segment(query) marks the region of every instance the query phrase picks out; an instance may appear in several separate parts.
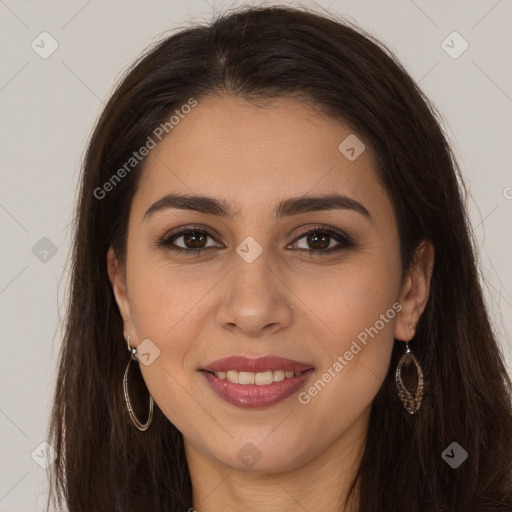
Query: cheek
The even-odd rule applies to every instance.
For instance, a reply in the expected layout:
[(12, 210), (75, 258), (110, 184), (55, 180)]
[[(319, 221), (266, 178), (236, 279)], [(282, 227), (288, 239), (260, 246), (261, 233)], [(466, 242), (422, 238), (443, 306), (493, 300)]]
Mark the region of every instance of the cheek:
[[(397, 314), (401, 307), (394, 299), (391, 287), (387, 294), (379, 287), (379, 293), (370, 287), (367, 294), (360, 297), (348, 287), (334, 297), (332, 303), (324, 303), (325, 308), (321, 309), (323, 325), (329, 326), (323, 330), (325, 334), (316, 338), (318, 345), (318, 353), (321, 358), (321, 364), (317, 371), (314, 386), (306, 391), (303, 403), (311, 401), (317, 396), (323, 395), (317, 404), (320, 409), (330, 409), (330, 404), (338, 403), (345, 410), (356, 414), (369, 405), (380, 387), (387, 373), (393, 342), (393, 327)], [(356, 291), (362, 291), (359, 286)]]
[(401, 272), (398, 256), (391, 252), (388, 256), (382, 253), (378, 256), (358, 258), (357, 263), (339, 267), (328, 275), (317, 276), (314, 287), (311, 282), (303, 281), (294, 290), (300, 297), (308, 297), (305, 301), (316, 316), (315, 322), (319, 330), (314, 338), (321, 363), (314, 381), (301, 397), (301, 403), (315, 411), (312, 415), (319, 418), (323, 417), (322, 411), (332, 411), (334, 407), (346, 413), (343, 422), (349, 422), (360, 414), (368, 407), (378, 391), (387, 373), (394, 339), (393, 326), (401, 307), (397, 300)]
[(169, 283), (161, 269), (155, 269), (144, 274), (144, 279), (136, 279), (140, 286), (132, 285), (133, 294), (131, 298), (133, 322), (139, 341), (148, 338), (160, 349), (159, 357), (149, 366), (140, 365), (147, 388), (153, 398), (165, 415), (179, 430), (188, 432), (194, 430), (194, 416), (197, 411), (190, 405), (195, 402), (190, 391), (190, 372), (185, 367), (192, 344), (199, 332), (199, 327), (192, 318), (199, 313), (194, 310), (201, 309), (199, 304), (192, 306), (198, 302), (194, 292)]
[(210, 273), (210, 277), (205, 273), (195, 278), (193, 271), (188, 269), (184, 270), (173, 266), (163, 259), (134, 257), (132, 266), (128, 270), (129, 279), (128, 284), (132, 318), (139, 339), (148, 338), (153, 339), (157, 342), (164, 344), (174, 337), (174, 331), (182, 329), (184, 325), (192, 326), (191, 318), (197, 319), (198, 311), (201, 311), (201, 301), (205, 294), (213, 285), (215, 281)]
[(336, 334), (322, 338), (322, 346), (319, 352), (323, 354), (322, 363), (309, 385), (297, 397), (304, 417), (308, 418), (306, 430), (303, 434), (304, 438), (314, 439), (320, 429), (326, 444), (339, 436), (340, 432), (347, 432), (355, 422), (367, 413), (387, 374), (394, 340), (393, 335), (393, 325), (400, 305), (394, 301), (393, 293), (377, 293), (369, 288), (369, 293), (360, 300), (355, 296), (350, 297), (340, 292), (331, 316), (326, 319)]
[[(349, 261), (346, 265), (333, 266), (331, 272), (323, 272), (313, 276), (302, 277), (294, 282), (293, 291), (307, 307), (303, 307), (304, 316), (309, 317), (307, 323), (317, 326), (318, 334), (316, 338), (330, 356), (331, 360), (347, 350), (352, 340), (378, 322), (377, 328), (384, 338), (392, 338), (392, 325), (397, 311), (391, 307), (397, 301), (400, 279), (400, 266), (393, 258), (363, 257), (355, 255), (353, 261)], [(381, 316), (389, 310), (388, 316), (382, 321)]]
[(217, 281), (212, 277), (204, 279), (206, 274), (197, 277), (190, 271), (177, 270), (166, 261), (152, 261), (146, 264), (144, 254), (132, 257), (132, 262), (128, 269), (128, 283), (132, 320), (138, 340), (150, 339), (160, 350), (158, 358), (149, 366), (140, 365), (148, 389), (161, 410), (178, 429), (186, 431), (193, 431), (194, 417), (198, 412), (191, 404), (201, 403), (193, 395), (190, 385), (191, 370), (196, 370), (191, 355), (194, 341), (200, 337), (204, 322), (207, 317), (205, 294)]

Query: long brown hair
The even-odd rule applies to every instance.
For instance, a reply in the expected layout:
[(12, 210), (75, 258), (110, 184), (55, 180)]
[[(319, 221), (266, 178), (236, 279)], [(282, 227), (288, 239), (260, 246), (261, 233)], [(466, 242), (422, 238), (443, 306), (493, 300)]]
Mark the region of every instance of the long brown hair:
[[(114, 184), (103, 198), (97, 193), (147, 140), (148, 135), (189, 99), (228, 93), (252, 101), (283, 97), (302, 98), (333, 118), (342, 120), (370, 144), (377, 157), (378, 174), (393, 203), (398, 221), (403, 272), (410, 267), (416, 247), (425, 238), (433, 243), (436, 256), (429, 299), (410, 346), (423, 368), (426, 384), (421, 410), (412, 417), (403, 410), (394, 387), (393, 373), (404, 346), (395, 341), (388, 375), (373, 402), (366, 446), (356, 479), (361, 512), (474, 511), (512, 511), (512, 427), (511, 382), (490, 323), (478, 277), (474, 244), (465, 208), (465, 193), (457, 164), (440, 124), (438, 112), (386, 47), (349, 22), (298, 8), (272, 7), (248, 7), (219, 16), (211, 23), (183, 29), (155, 45), (128, 71), (103, 111), (89, 143), (82, 172), (72, 257), (70, 297), (50, 429), (50, 442), (60, 455), (52, 467), (52, 498), (59, 505), (65, 504), (71, 512), (152, 510), (183, 512), (192, 506), (192, 488), (181, 434), (156, 406), (153, 423), (146, 433), (133, 428), (126, 413), (121, 383), (128, 358), (120, 316), (107, 273), (106, 254), (111, 243), (120, 259), (125, 254), (127, 224), (131, 203), (144, 160)], [(440, 455), (454, 441), (469, 453), (467, 461), (453, 470)]]

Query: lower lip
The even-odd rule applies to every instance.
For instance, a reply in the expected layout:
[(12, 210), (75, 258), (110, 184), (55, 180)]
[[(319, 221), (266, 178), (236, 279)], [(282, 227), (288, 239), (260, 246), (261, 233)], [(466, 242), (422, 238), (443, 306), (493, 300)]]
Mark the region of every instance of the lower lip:
[(314, 371), (315, 370), (311, 368), (292, 378), (286, 378), (282, 381), (273, 383), (266, 385), (248, 385), (232, 383), (224, 379), (220, 379), (208, 371), (201, 371), (207, 381), (215, 393), (221, 398), (233, 405), (243, 408), (258, 408), (267, 407), (278, 403), (294, 394), (299, 390)]

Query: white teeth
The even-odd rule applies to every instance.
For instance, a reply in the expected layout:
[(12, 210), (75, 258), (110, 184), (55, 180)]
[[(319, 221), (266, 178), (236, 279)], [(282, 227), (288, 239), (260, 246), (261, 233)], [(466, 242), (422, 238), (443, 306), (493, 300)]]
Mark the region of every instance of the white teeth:
[(278, 370), (273, 372), (273, 378), (274, 382), (279, 382), (284, 380), (285, 378), (285, 372), (282, 370)]
[(255, 380), (255, 374), (251, 372), (247, 372), (241, 371), (239, 373), (238, 379), (238, 383), (246, 385), (247, 384), (254, 384)]
[(239, 383), (239, 371), (229, 370), (231, 371), (227, 371), (226, 377), (229, 382), (235, 383)]
[(272, 371), (267, 371), (263, 372), (259, 372), (255, 374), (254, 383), (257, 385), (267, 385), (272, 383), (274, 379), (274, 376)]
[(267, 385), (273, 382), (280, 382), (287, 378), (291, 378), (300, 375), (301, 372), (286, 371), (282, 370), (258, 372), (258, 373), (233, 370), (225, 371), (214, 372), (214, 375), (221, 380), (227, 380), (228, 382), (246, 385), (250, 384), (263, 385)]

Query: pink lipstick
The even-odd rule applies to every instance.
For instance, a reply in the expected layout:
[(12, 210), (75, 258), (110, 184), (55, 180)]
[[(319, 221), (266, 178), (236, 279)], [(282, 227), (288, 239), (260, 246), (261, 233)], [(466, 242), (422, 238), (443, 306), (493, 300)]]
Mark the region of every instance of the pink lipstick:
[(313, 365), (275, 356), (265, 356), (257, 358), (250, 358), (243, 356), (232, 356), (217, 360), (206, 365), (200, 370), (206, 380), (213, 390), (219, 397), (236, 406), (244, 408), (256, 408), (267, 407), (280, 402), (297, 392), (314, 372)]

